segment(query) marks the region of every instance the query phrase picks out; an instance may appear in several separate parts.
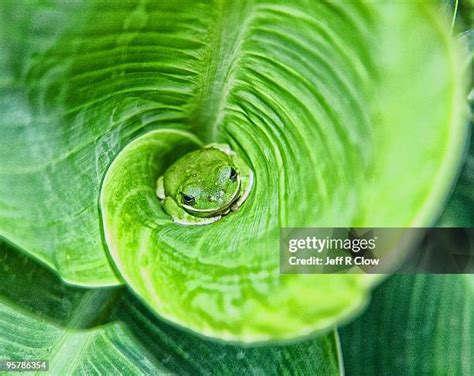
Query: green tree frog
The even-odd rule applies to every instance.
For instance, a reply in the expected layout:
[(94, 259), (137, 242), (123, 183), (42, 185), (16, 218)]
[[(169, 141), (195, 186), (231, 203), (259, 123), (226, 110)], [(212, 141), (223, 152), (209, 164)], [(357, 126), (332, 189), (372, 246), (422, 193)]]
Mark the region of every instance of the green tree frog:
[(253, 183), (253, 173), (244, 161), (235, 154), (227, 144), (210, 144), (200, 149), (189, 153), (175, 161), (157, 181), (156, 194), (162, 202), (164, 209), (176, 223), (187, 225), (201, 225), (215, 222), (232, 211), (238, 210), (250, 193)]

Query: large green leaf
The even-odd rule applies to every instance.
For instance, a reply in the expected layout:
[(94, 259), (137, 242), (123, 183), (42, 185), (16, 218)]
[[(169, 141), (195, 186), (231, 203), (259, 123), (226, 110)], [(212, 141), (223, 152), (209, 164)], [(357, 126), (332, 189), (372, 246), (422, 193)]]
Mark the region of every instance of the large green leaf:
[(0, 287), (0, 360), (49, 360), (51, 375), (85, 375), (124, 374), (129, 375), (184, 374), (254, 374), (277, 375), (285, 374), (318, 375), (336, 375), (341, 373), (337, 335), (333, 333), (323, 337), (305, 340), (297, 344), (246, 347), (215, 343), (177, 329), (158, 320), (133, 297), (122, 288), (93, 289), (89, 290), (65, 286), (50, 272), (5, 244), (0, 242), (0, 259), (4, 275)]
[[(340, 330), (346, 374), (377, 375), (383, 374), (396, 375), (470, 375), (474, 373), (474, 275), (398, 275), (392, 277), (376, 290), (368, 310), (354, 322)], [(472, 188), (474, 183), (473, 165), (474, 151), (474, 137), (471, 137), (469, 153), (458, 182), (438, 225), (456, 227), (473, 227), (474, 197)], [(459, 239), (453, 237), (451, 246), (454, 250), (458, 245)], [(474, 245), (474, 238), (469, 241)]]
[[(207, 141), (226, 141), (249, 162), (255, 172), (255, 189), (241, 209), (212, 225), (183, 227), (172, 222), (155, 197), (155, 182), (174, 158), (200, 146), (191, 133), (162, 130), (147, 133), (127, 145), (113, 162), (104, 181), (101, 200), (105, 235), (113, 261), (126, 282), (148, 305), (163, 317), (203, 334), (220, 338), (254, 341), (300, 336), (328, 326), (347, 317), (363, 304), (370, 281), (364, 275), (310, 276), (279, 276), (279, 230), (281, 226), (303, 227), (330, 225), (390, 226), (425, 225), (432, 221), (452, 183), (453, 174), (462, 154), (466, 129), (461, 120), (461, 96), (460, 75), (455, 70), (457, 51), (438, 39), (446, 30), (432, 24), (432, 10), (419, 4), (413, 7), (399, 4), (372, 8), (357, 4), (336, 5), (324, 3), (302, 13), (301, 5), (261, 4), (252, 5), (259, 16), (252, 15), (247, 26), (258, 30), (245, 36), (239, 47), (240, 53), (225, 102), (219, 110), (220, 123), (192, 122), (189, 129)], [(412, 43), (401, 42), (398, 28), (418, 31)], [(297, 27), (286, 27), (282, 19), (291, 13), (302, 17)], [(294, 59), (298, 54), (307, 55), (325, 68), (313, 70), (306, 61)], [(328, 12), (329, 25), (320, 26), (321, 12)], [(237, 10), (229, 6), (221, 17), (230, 18)], [(332, 61), (331, 69), (320, 54), (322, 48)], [(374, 67), (374, 60), (383, 58), (384, 66)], [(364, 22), (354, 28), (349, 28), (352, 22)], [(419, 73), (421, 63), (428, 67)], [(420, 46), (429, 42), (429, 50)], [(307, 304), (310, 295), (315, 304)], [(415, 181), (409, 171), (419, 176)], [(180, 129), (190, 125), (183, 121)], [(435, 101), (440, 107), (433, 112)], [(215, 102), (223, 99), (211, 96)]]
[(407, 275), (393, 277), (374, 292), (374, 296), (368, 311), (355, 322), (340, 331), (341, 336), (344, 361), (348, 375), (473, 375), (474, 368), (474, 275)]
[[(243, 209), (211, 226), (182, 226), (174, 223), (163, 210), (155, 195), (155, 182), (160, 173), (177, 151), (191, 150), (199, 146), (194, 136), (181, 131), (159, 130), (147, 134), (131, 143), (123, 150), (110, 169), (104, 182), (103, 202), (105, 230), (112, 257), (128, 285), (153, 309), (166, 318), (208, 336), (249, 342), (303, 335), (315, 329), (326, 329), (337, 319), (348, 316), (348, 310), (361, 305), (370, 278), (363, 275), (340, 275), (288, 276), (279, 278), (278, 261), (278, 228), (272, 229), (271, 239), (264, 230), (250, 232), (254, 222), (247, 219), (252, 216), (247, 203)], [(240, 233), (232, 232), (232, 227), (244, 230)], [(310, 295), (316, 304), (307, 304)]]
[[(463, 91), (458, 46), (431, 4), (420, 2), (360, 2), (254, 1), (120, 3), (97, 1), (53, 4), (6, 2), (2, 6), (0, 157), (3, 162), (0, 168), (0, 233), (13, 243), (58, 271), (64, 280), (80, 285), (101, 286), (120, 283), (107, 259), (99, 212), (99, 188), (109, 165), (114, 162), (105, 181), (101, 203), (105, 234), (115, 266), (127, 283), (147, 305), (166, 318), (207, 335), (248, 341), (291, 337), (330, 327), (362, 307), (371, 281), (365, 276), (279, 276), (279, 230), (281, 226), (422, 226), (433, 222), (452, 184), (461, 157), (466, 129), (463, 122)], [(255, 187), (241, 210), (214, 224), (198, 228), (177, 226), (164, 215), (154, 194), (154, 180), (184, 151), (168, 138), (157, 138), (156, 128), (167, 134), (181, 130), (182, 139), (196, 137), (202, 142), (228, 142), (255, 172)]]

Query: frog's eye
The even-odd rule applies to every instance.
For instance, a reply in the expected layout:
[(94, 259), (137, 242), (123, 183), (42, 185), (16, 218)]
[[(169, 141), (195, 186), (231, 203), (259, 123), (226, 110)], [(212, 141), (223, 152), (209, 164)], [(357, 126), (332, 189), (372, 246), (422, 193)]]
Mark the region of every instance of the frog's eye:
[(237, 177), (237, 170), (236, 172), (235, 168), (231, 167), (230, 172), (229, 179), (234, 182), (236, 181)]
[(186, 205), (187, 205), (191, 206), (195, 204), (195, 198), (193, 196), (187, 195), (183, 193), (181, 193), (182, 195), (182, 202)]

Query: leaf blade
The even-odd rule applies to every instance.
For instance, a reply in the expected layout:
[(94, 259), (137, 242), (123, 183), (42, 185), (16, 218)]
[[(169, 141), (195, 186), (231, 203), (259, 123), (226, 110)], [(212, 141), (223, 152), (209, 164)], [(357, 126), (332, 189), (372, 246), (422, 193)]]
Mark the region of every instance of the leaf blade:
[(296, 374), (335, 375), (340, 374), (337, 333), (333, 333), (323, 337), (308, 339), (295, 344), (283, 345), (279, 344), (256, 347), (245, 347), (209, 341), (176, 328), (159, 320), (152, 314), (134, 297), (120, 288), (106, 289), (83, 289), (65, 285), (54, 274), (1, 241), (0, 246), (0, 258), (3, 268), (8, 270), (8, 275), (0, 286), (0, 358), (15, 360), (45, 359), (49, 361), (51, 374), (105, 374), (115, 373), (136, 375), (173, 373), (186, 374), (213, 374), (218, 371), (230, 374), (252, 373), (277, 374), (288, 372)]

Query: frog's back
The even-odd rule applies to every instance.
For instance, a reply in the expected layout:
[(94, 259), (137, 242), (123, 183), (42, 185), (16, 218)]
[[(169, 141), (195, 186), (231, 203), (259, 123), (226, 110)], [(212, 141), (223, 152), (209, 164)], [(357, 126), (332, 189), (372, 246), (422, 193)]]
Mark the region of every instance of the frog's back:
[(212, 148), (206, 148), (193, 151), (178, 159), (167, 171), (164, 178), (165, 189), (169, 195), (175, 195), (180, 188), (185, 183), (191, 179), (202, 180), (204, 185), (208, 172), (220, 164), (230, 162), (230, 158), (227, 154), (220, 150)]

